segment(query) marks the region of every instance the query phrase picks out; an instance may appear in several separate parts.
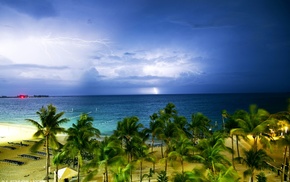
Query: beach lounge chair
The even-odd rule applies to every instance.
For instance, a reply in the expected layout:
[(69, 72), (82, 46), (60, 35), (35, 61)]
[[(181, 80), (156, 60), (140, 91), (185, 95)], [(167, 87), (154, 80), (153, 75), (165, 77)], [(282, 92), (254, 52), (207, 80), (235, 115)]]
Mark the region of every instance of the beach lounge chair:
[(35, 160), (39, 160), (40, 158), (40, 157), (27, 154), (20, 154), (22, 155), (18, 155), (21, 157)]
[(16, 148), (17, 147), (9, 146), (0, 146), (0, 147), (12, 150), (15, 150)]
[(27, 144), (23, 144), (21, 141), (20, 143), (8, 142), (8, 144), (20, 146), (30, 146)]
[[(37, 151), (36, 154), (46, 156), (46, 152)], [(52, 155), (51, 153), (50, 156)]]
[(0, 162), (8, 163), (11, 164), (18, 165), (19, 166), (24, 164), (24, 162), (15, 160), (7, 159), (3, 159), (5, 160), (0, 160)]

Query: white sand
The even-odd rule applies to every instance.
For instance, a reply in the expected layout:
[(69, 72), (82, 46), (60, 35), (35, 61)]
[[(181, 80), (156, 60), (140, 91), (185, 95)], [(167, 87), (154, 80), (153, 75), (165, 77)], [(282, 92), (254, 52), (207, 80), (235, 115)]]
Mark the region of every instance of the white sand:
[(16, 124), (8, 123), (0, 123), (0, 143), (4, 143), (16, 141), (23, 140), (31, 139), (33, 138), (33, 134), (36, 132), (36, 128), (33, 126)]

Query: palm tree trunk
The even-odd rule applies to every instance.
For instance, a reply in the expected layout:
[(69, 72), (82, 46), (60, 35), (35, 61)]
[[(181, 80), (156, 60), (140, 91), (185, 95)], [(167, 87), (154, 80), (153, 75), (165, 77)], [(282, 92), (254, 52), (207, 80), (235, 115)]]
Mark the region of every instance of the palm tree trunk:
[(142, 161), (140, 161), (140, 182), (142, 182), (142, 169), (143, 171), (142, 166)]
[(80, 180), (80, 161), (78, 160), (77, 174), (78, 172), (77, 176), (77, 182), (81, 181)]
[(154, 146), (154, 137), (152, 135), (151, 148), (151, 152), (153, 152)]
[(167, 158), (165, 158), (165, 171), (167, 174)]
[[(290, 175), (290, 163), (288, 162), (288, 173), (287, 173), (287, 181), (290, 182), (290, 177), (289, 176)], [(290, 159), (290, 147), (288, 147), (288, 159)], [(289, 161), (289, 160), (288, 161)]]
[(105, 168), (105, 182), (108, 182), (108, 167), (106, 163)]
[(47, 134), (46, 136), (46, 181), (49, 182), (49, 173), (50, 161), (49, 146), (49, 139)]
[(284, 180), (285, 169), (286, 159), (287, 146), (285, 146), (284, 157), (282, 165), (282, 171), (281, 178), (281, 182), (285, 181)]
[(182, 171), (182, 175), (184, 173), (184, 169), (183, 160), (181, 157), (181, 161)]
[(59, 165), (56, 165), (56, 172), (55, 170), (56, 177), (55, 175), (56, 180), (54, 181), (58, 182), (58, 173)]
[(231, 138), (232, 144), (232, 164), (234, 169), (235, 169), (234, 156), (234, 139), (232, 134)]
[(239, 146), (239, 140), (238, 142), (239, 139), (237, 134), (236, 136), (236, 144), (237, 152), (239, 160), (240, 165), (241, 163), (240, 157)]
[(258, 138), (253, 136), (254, 138), (254, 146), (253, 146), (256, 153), (258, 150), (258, 141), (257, 140)]
[(251, 178), (251, 182), (254, 182), (254, 171), (252, 171)]
[[(131, 182), (133, 181), (133, 175), (132, 168), (130, 168), (130, 176)], [(131, 160), (129, 161), (132, 161), (133, 157), (132, 153), (131, 155), (130, 153)]]
[(161, 141), (161, 157), (163, 158), (164, 157), (163, 150), (163, 141)]

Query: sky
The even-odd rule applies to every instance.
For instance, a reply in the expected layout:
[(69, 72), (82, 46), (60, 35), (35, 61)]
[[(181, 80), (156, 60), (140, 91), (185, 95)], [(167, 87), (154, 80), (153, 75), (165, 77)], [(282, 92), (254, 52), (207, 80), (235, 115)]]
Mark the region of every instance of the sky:
[(138, 0), (88, 0), (84, 1), (78, 0), (0, 0), (0, 96), (7, 96), (23, 94), (34, 95), (100, 95), (123, 94), (180, 94), (203, 93), (233, 93), (256, 92), (290, 92), (290, 0), (223, 0), (219, 1), (211, 0)]

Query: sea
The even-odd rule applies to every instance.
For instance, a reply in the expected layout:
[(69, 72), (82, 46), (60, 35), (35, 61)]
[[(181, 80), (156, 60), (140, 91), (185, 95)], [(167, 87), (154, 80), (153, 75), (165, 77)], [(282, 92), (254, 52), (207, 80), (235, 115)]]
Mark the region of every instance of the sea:
[(164, 108), (169, 103), (173, 103), (180, 116), (185, 116), (189, 122), (191, 119), (191, 115), (198, 112), (202, 113), (210, 119), (213, 125), (216, 124), (221, 127), (222, 119), (221, 112), (226, 109), (228, 113), (233, 113), (237, 110), (242, 109), (248, 111), (250, 105), (255, 104), (260, 108), (264, 109), (271, 113), (274, 113), (287, 110), (288, 104), (288, 99), (290, 99), (290, 93), (244, 93), (240, 94), (195, 94), (173, 95), (119, 95), (85, 96), (53, 96), (45, 97), (13, 98), (0, 98), (0, 123), (8, 123), (32, 125), (24, 119), (32, 119), (39, 121), (38, 115), (36, 113), (42, 106), (46, 106), (52, 104), (57, 107), (57, 112), (64, 112), (64, 117), (70, 120), (61, 126), (67, 128), (71, 127), (73, 123), (76, 123), (82, 113), (86, 113), (94, 118), (93, 125), (100, 130), (102, 135), (111, 135), (116, 128), (118, 121), (122, 121), (125, 117), (137, 116), (139, 120), (145, 127), (149, 127), (150, 117), (153, 113), (157, 113)]

